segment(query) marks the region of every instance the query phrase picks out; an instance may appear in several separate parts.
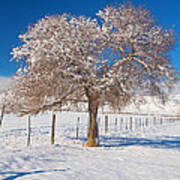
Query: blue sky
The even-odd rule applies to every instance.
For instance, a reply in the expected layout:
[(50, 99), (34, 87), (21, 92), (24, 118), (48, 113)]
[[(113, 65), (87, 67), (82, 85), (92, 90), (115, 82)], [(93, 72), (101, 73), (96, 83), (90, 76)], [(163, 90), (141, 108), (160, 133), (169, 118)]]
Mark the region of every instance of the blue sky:
[[(126, 2), (122, 0), (6, 0), (1, 2), (0, 9), (0, 76), (13, 76), (18, 68), (18, 63), (14, 62), (10, 62), (10, 53), (12, 50), (12, 48), (17, 46), (19, 42), (18, 35), (26, 31), (27, 26), (30, 24), (34, 24), (40, 18), (44, 17), (45, 15), (60, 14), (64, 12), (68, 12), (74, 15), (84, 15), (94, 17), (98, 10), (103, 8), (107, 5)], [(150, 9), (154, 17), (158, 22), (166, 28), (174, 28), (178, 37), (178, 41), (174, 50), (172, 51), (171, 56), (172, 63), (176, 69), (180, 71), (180, 0), (132, 0), (130, 1), (135, 5), (144, 5), (144, 7)]]

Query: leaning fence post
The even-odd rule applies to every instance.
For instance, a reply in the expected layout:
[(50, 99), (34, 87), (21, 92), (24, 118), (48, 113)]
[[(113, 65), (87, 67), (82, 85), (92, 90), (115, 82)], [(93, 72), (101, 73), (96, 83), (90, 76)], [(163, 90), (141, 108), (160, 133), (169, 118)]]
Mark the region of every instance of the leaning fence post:
[(108, 116), (105, 116), (105, 136), (107, 134), (108, 130)]
[(0, 122), (0, 126), (2, 126), (3, 117), (4, 117), (5, 108), (5, 104), (3, 104), (1, 113)]
[(30, 144), (30, 140), (31, 130), (31, 121), (30, 116), (28, 116), (27, 129), (27, 137), (28, 135), (27, 142), (27, 146), (31, 145)]

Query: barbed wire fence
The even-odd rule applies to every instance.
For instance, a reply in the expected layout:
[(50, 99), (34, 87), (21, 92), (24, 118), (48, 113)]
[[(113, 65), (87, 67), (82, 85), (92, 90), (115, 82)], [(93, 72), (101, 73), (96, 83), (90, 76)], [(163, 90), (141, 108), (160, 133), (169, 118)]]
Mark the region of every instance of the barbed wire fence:
[[(24, 144), (30, 145), (30, 138), (32, 143), (36, 142), (40, 144), (42, 143), (51, 144), (56, 144), (61, 143), (60, 139), (64, 138), (64, 141), (68, 140), (72, 141), (78, 141), (81, 143), (85, 143), (87, 139), (88, 123), (88, 113), (62, 112), (55, 113), (56, 117), (56, 123), (54, 128), (55, 132), (53, 143), (52, 142), (52, 136), (51, 138), (52, 130), (52, 113), (48, 113), (44, 114), (35, 116), (29, 116), (21, 118), (17, 121), (13, 121), (14, 116), (9, 114), (9, 117), (5, 115), (1, 130), (4, 126), (4, 132), (0, 133), (5, 138), (12, 136), (16, 136), (18, 139), (18, 135), (24, 137)], [(159, 128), (163, 126), (175, 123), (180, 123), (180, 116), (166, 116), (158, 115), (154, 116), (150, 115), (149, 116), (145, 115), (118, 114), (113, 114), (99, 113), (97, 119), (99, 130), (100, 142), (102, 138), (115, 137), (119, 138), (123, 135), (134, 135), (138, 132), (143, 132), (150, 129), (155, 127)], [(31, 118), (31, 123), (29, 122)]]

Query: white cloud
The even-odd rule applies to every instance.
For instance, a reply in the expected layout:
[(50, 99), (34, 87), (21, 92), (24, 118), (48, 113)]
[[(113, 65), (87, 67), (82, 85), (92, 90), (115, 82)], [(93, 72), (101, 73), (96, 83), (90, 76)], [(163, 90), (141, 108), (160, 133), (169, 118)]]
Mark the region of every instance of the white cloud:
[(6, 77), (0, 76), (0, 92), (2, 92), (10, 87), (10, 86), (12, 82), (13, 81), (11, 77)]

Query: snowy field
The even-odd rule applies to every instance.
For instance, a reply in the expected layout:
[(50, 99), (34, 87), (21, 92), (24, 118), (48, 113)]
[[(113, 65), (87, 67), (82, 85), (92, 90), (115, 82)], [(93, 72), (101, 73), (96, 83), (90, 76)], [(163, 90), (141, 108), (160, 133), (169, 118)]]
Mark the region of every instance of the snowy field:
[(105, 116), (100, 114), (98, 118), (100, 138), (100, 147), (96, 148), (87, 148), (82, 145), (86, 143), (87, 123), (87, 113), (82, 113), (63, 112), (65, 113), (57, 113), (55, 137), (55, 145), (50, 146), (51, 122), (52, 113), (48, 113), (36, 116), (31, 118), (31, 144), (27, 148), (27, 117), (19, 118), (12, 115), (8, 115), (4, 117), (3, 123), (0, 129), (0, 180), (19, 180), (23, 179), (30, 180), (107, 180), (180, 180), (180, 120), (173, 120), (168, 118), (154, 117), (132, 117), (124, 115), (108, 115), (108, 129), (105, 133)]

